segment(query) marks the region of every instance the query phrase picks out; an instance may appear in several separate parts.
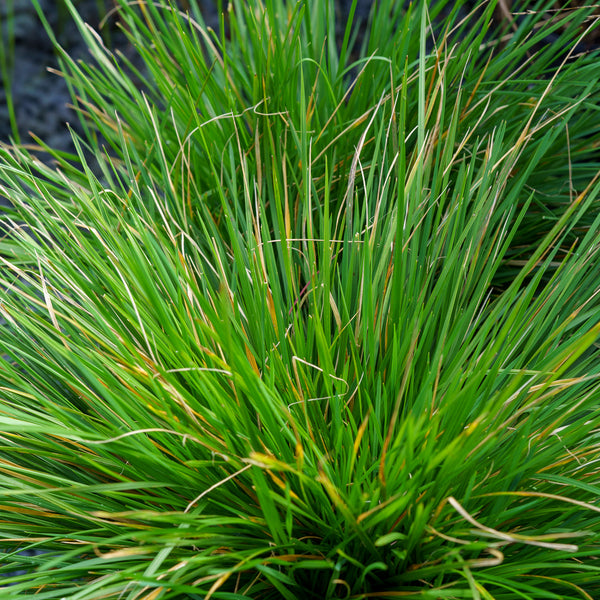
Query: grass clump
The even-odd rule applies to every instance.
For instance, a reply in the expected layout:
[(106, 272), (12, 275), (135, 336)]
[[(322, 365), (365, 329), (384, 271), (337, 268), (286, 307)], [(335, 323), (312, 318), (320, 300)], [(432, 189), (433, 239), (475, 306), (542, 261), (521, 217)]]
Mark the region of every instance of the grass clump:
[[(599, 375), (599, 261), (598, 55), (574, 55), (578, 40), (596, 25), (589, 7), (547, 15), (544, 3), (528, 3), (506, 31), (487, 31), (496, 3), (485, 2), (463, 19), (466, 4), (378, 2), (360, 39), (350, 19), (337, 40), (334, 3), (233, 2), (222, 15), (220, 31), (206, 30), (198, 4), (190, 1), (186, 12), (164, 1), (132, 4), (117, 0), (115, 14), (148, 68), (139, 72), (78, 20), (94, 60), (77, 64), (62, 52), (62, 67), (86, 127), (75, 157), (52, 151), (56, 164), (48, 168), (22, 146), (0, 150), (0, 192), (10, 199), (1, 243), (2, 389), (0, 572), (29, 571), (4, 578), (6, 597), (91, 599), (394, 598), (594, 598), (600, 594)], [(561, 43), (541, 44), (550, 30)], [(44, 553), (24, 557), (19, 550), (36, 548)], [(90, 151), (99, 167), (87, 165)]]

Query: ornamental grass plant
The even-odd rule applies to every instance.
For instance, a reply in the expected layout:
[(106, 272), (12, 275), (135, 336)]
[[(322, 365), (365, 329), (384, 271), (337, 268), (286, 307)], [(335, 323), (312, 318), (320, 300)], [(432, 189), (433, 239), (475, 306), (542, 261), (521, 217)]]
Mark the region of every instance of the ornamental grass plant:
[(62, 68), (85, 127), (75, 157), (41, 145), (55, 160), (49, 167), (24, 145), (0, 149), (0, 191), (12, 204), (3, 214), (0, 247), (0, 353), (0, 531), (2, 598), (159, 600), (326, 599), (591, 599), (600, 597), (600, 84), (599, 53), (580, 53), (580, 43), (598, 24), (591, 5), (556, 11), (554, 2), (512, 2), (512, 20), (494, 19), (496, 3), (379, 1), (361, 32), (354, 22), (355, 2), (343, 23), (333, 2), (234, 1), (221, 12), (220, 31), (205, 28), (199, 3), (117, 2), (106, 19), (118, 21), (145, 64), (142, 70), (110, 50), (70, 7), (90, 50), (90, 60), (76, 63), (59, 47)]

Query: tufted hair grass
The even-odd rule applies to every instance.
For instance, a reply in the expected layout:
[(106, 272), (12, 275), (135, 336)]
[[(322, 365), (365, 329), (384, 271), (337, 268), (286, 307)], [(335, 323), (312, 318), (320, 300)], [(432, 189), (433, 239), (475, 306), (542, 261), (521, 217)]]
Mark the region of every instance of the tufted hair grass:
[[(0, 149), (0, 193), (10, 199), (0, 242), (0, 312), (5, 321), (0, 347), (4, 360), (0, 374), (0, 536), (4, 597), (148, 600), (366, 598), (580, 599), (600, 596), (599, 376), (599, 66), (597, 53), (579, 53), (578, 41), (596, 26), (591, 6), (549, 13), (554, 3), (513, 3), (513, 18), (504, 29), (492, 30), (495, 2), (483, 2), (470, 12), (467, 3), (379, 1), (362, 33), (352, 25), (356, 1), (341, 29), (334, 2), (234, 1), (222, 10), (219, 32), (204, 27), (200, 3), (190, 1), (186, 11), (171, 3), (117, 1), (114, 13), (147, 66), (142, 71), (110, 51), (70, 8), (90, 49), (90, 62), (76, 63), (61, 51), (62, 68), (86, 129), (75, 157), (50, 149), (56, 165), (47, 167), (22, 145)], [(559, 42), (542, 43), (554, 31)], [(22, 549), (44, 550), (30, 557)]]

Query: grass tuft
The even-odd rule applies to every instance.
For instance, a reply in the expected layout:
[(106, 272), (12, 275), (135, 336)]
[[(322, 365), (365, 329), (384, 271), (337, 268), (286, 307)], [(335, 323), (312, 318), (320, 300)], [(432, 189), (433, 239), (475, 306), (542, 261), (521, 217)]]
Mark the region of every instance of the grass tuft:
[[(115, 2), (114, 14), (147, 67), (141, 71), (105, 46), (66, 0), (91, 53), (89, 62), (75, 62), (59, 47), (61, 67), (85, 126), (73, 157), (50, 149), (56, 165), (44, 165), (24, 146), (0, 148), (0, 191), (13, 205), (4, 213), (0, 255), (1, 354), (0, 464), (3, 595), (14, 597), (141, 600), (366, 598), (581, 599), (600, 595), (598, 476), (600, 367), (598, 105), (598, 52), (575, 54), (579, 40), (597, 27), (591, 6), (547, 14), (554, 3), (513, 3), (514, 27), (494, 29), (496, 3), (437, 3), (379, 1), (362, 36), (349, 20), (340, 28), (334, 2), (234, 1), (222, 10), (219, 32), (204, 26), (200, 3)], [(542, 44), (551, 31), (559, 42)]]

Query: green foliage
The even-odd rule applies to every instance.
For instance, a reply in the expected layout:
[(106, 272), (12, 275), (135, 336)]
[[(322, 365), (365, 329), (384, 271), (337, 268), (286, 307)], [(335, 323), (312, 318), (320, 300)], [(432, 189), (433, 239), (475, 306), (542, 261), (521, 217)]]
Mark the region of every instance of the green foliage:
[[(463, 598), (488, 599), (595, 598), (600, 594), (599, 382), (598, 337), (600, 333), (598, 206), (599, 63), (597, 54), (575, 55), (577, 39), (595, 25), (589, 8), (548, 15), (540, 2), (505, 32), (490, 29), (496, 3), (487, 2), (463, 19), (466, 4), (378, 2), (362, 40), (350, 19), (338, 39), (333, 2), (233, 2), (222, 16), (220, 31), (206, 30), (197, 2), (186, 13), (165, 2), (131, 4), (117, 0), (124, 30), (147, 65), (143, 73), (112, 53), (78, 20), (94, 61), (82, 65), (62, 53), (63, 68), (86, 127), (77, 157), (54, 152), (55, 167), (46, 167), (22, 147), (0, 149), (0, 192), (12, 200), (0, 246), (0, 310), (4, 318), (0, 455), (2, 572), (29, 571), (6, 579), (5, 597), (158, 599)], [(33, 547), (45, 551), (33, 557), (17, 553)], [(559, 42), (542, 44), (552, 30)], [(87, 165), (90, 150), (99, 167)]]

